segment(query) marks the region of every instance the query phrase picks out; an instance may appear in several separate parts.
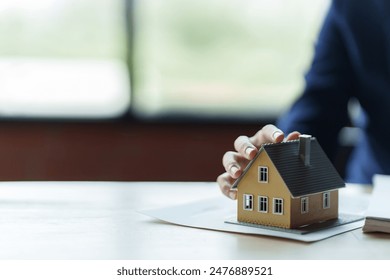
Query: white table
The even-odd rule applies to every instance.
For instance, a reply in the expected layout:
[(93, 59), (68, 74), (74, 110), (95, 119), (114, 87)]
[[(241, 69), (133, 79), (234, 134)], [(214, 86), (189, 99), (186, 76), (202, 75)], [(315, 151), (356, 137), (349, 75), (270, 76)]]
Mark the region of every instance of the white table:
[[(359, 229), (318, 242), (306, 243), (276, 238), (212, 231), (174, 225), (162, 222), (138, 213), (136, 210), (188, 202), (220, 195), (216, 183), (146, 182), (1, 182), (0, 187), (0, 259), (18, 260), (19, 259), (75, 260), (90, 259), (95, 260), (106, 259), (231, 259), (390, 259), (390, 234), (365, 234)], [(354, 195), (369, 195), (370, 186), (353, 186), (342, 190)]]

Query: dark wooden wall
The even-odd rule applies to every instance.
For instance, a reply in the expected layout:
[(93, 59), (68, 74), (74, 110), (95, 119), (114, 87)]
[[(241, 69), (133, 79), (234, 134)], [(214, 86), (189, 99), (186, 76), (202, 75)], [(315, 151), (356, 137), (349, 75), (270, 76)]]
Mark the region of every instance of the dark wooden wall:
[(233, 149), (233, 142), (239, 134), (252, 135), (262, 126), (255, 124), (197, 124), (118, 122), (31, 122), (15, 121), (0, 123), (0, 180), (98, 180), (133, 181), (214, 181), (218, 175), (223, 171), (221, 161), (222, 156), (225, 151)]

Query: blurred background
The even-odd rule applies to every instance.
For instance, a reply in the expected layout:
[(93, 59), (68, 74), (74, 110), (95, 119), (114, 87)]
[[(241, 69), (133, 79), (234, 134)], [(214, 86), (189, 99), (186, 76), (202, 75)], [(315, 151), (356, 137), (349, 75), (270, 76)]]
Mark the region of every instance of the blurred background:
[(133, 0), (1, 0), (0, 8), (0, 180), (60, 180), (207, 181), (214, 180), (222, 170), (221, 159), (224, 152), (233, 149), (233, 141), (241, 134), (252, 135), (266, 123), (273, 122), (294, 100), (302, 91), (304, 75), (309, 66), (317, 34), (329, 5), (329, 0)]

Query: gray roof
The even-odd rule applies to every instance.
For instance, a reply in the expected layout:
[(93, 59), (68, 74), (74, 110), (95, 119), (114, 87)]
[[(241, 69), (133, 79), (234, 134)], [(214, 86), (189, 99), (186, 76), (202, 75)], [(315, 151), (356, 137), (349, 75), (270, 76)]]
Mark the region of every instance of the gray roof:
[(256, 159), (261, 152), (265, 151), (269, 156), (291, 193), (293, 197), (298, 197), (339, 188), (345, 187), (345, 183), (340, 176), (324, 152), (315, 137), (311, 137), (310, 160), (310, 165), (306, 166), (299, 155), (299, 140), (289, 141), (280, 143), (263, 145), (256, 157), (251, 162), (237, 181), (234, 183), (233, 188), (236, 188), (239, 182)]

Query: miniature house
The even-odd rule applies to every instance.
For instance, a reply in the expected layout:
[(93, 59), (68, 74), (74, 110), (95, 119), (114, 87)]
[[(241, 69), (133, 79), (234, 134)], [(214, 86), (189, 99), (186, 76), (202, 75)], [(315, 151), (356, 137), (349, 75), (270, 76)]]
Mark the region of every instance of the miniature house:
[(338, 189), (346, 186), (315, 138), (308, 135), (301, 135), (298, 140), (263, 145), (256, 156), (248, 165), (241, 176), (237, 180), (232, 187), (237, 189), (237, 218), (238, 222), (286, 228), (294, 228), (336, 218), (338, 217)]

